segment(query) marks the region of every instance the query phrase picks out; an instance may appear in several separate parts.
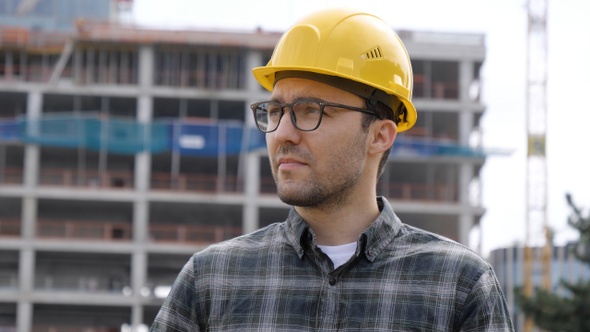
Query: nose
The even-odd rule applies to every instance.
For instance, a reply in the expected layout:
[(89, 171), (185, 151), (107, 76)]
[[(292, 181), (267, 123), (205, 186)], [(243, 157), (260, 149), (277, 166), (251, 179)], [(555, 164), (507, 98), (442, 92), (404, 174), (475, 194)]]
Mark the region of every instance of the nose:
[(296, 128), (293, 122), (292, 114), (290, 109), (284, 108), (284, 113), (282, 117), (276, 130), (270, 134), (273, 138), (281, 143), (286, 142), (298, 143), (300, 136), (301, 131)]

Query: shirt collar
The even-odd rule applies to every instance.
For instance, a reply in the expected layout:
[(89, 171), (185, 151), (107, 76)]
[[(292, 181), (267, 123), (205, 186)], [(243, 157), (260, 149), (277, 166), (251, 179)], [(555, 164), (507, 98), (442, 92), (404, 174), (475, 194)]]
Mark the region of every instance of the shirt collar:
[[(383, 197), (377, 197), (377, 202), (381, 212), (369, 228), (362, 233), (358, 240), (357, 256), (362, 251), (369, 261), (373, 262), (382, 250), (395, 238), (401, 227), (401, 222), (394, 212), (388, 201)], [(287, 228), (287, 239), (296, 251), (301, 260), (305, 254), (305, 248), (315, 244), (315, 235), (309, 226), (293, 208), (291, 208), (285, 224)]]

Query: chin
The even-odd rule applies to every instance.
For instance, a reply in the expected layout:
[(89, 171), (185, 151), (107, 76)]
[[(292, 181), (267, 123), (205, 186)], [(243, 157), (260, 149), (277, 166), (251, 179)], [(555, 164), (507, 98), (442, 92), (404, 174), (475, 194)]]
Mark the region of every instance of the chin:
[(303, 207), (307, 207), (316, 206), (319, 200), (321, 202), (322, 195), (312, 189), (308, 188), (303, 188), (299, 186), (282, 186), (278, 188), (277, 194), (280, 200), (287, 205)]
[(293, 203), (301, 201), (302, 196), (301, 193), (302, 191), (292, 187), (286, 188), (284, 187), (286, 186), (278, 186), (277, 189), (277, 195), (281, 201), (282, 201), (287, 204), (292, 205), (298, 205)]

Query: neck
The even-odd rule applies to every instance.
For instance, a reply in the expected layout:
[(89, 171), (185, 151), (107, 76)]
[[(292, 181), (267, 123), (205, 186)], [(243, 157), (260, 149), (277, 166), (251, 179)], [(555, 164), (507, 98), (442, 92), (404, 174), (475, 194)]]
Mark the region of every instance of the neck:
[(366, 193), (363, 195), (350, 195), (348, 199), (340, 204), (327, 207), (295, 207), (296, 211), (309, 225), (316, 235), (317, 243), (323, 245), (339, 245), (357, 241), (359, 237), (372, 223), (378, 216), (380, 212), (378, 206), (374, 190), (370, 193)]

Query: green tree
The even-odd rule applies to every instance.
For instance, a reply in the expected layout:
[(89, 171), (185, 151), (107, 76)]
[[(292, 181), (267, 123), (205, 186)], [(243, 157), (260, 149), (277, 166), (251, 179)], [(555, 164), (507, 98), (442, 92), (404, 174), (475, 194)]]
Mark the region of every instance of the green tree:
[[(546, 331), (565, 332), (590, 332), (590, 279), (574, 283), (570, 283), (562, 279), (560, 283), (567, 291), (565, 296), (560, 296), (548, 290), (536, 289), (534, 295), (529, 298), (525, 296), (521, 288), (516, 290), (517, 296), (521, 310), (534, 321), (535, 325)], [(570, 194), (566, 194), (566, 200), (572, 211), (568, 219), (569, 225), (576, 229), (580, 234), (578, 243), (573, 250), (575, 257), (586, 264), (590, 265), (590, 214), (583, 217), (583, 211), (575, 205)]]

